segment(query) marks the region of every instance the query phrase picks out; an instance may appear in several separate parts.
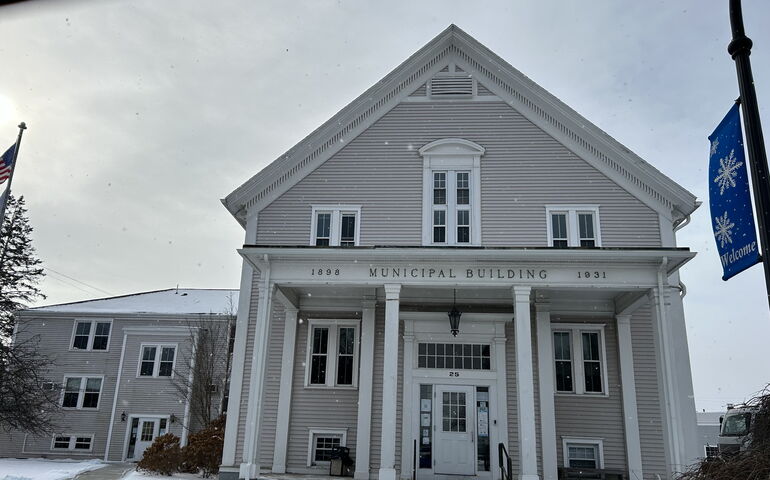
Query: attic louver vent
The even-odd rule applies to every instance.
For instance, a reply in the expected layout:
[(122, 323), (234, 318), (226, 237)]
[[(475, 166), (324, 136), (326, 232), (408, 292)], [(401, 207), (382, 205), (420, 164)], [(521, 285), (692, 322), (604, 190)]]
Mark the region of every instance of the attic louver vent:
[(467, 98), (473, 96), (473, 79), (469, 76), (465, 75), (463, 76), (437, 76), (431, 79), (430, 86), (430, 91), (431, 97), (438, 98)]

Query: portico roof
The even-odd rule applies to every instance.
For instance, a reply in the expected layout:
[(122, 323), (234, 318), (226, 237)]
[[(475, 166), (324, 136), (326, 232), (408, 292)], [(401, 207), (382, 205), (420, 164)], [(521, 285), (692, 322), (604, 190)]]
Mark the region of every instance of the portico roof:
[(657, 267), (664, 266), (666, 275), (671, 275), (697, 254), (686, 247), (669, 248), (653, 247), (648, 248), (606, 247), (585, 248), (581, 247), (560, 248), (544, 247), (456, 247), (434, 246), (377, 246), (331, 247), (263, 245), (245, 245), (238, 252), (258, 268), (265, 256), (269, 261), (314, 262), (326, 262), (335, 261), (356, 262), (360, 261), (408, 264), (430, 262), (457, 262), (479, 264), (487, 264), (491, 262), (512, 262), (533, 264), (546, 263), (569, 264), (603, 264), (618, 263), (626, 265), (643, 264)]

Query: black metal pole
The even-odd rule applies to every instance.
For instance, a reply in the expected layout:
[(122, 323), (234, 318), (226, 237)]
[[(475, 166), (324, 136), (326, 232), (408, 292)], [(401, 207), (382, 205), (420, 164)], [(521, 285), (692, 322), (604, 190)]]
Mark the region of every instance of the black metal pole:
[(16, 167), (16, 163), (23, 133), (26, 128), (27, 128), (25, 122), (21, 122), (18, 127), (19, 129), (19, 133), (15, 144), (14, 153), (10, 175), (5, 192), (3, 193), (4, 199), (0, 208), (0, 227), (4, 220), (5, 210), (11, 194), (11, 186)]
[(728, 47), (728, 52), (734, 60), (736, 65), (744, 127), (746, 138), (746, 144), (754, 194), (757, 221), (759, 230), (768, 304), (770, 307), (770, 233), (768, 229), (770, 225), (770, 183), (768, 175), (768, 167), (764, 142), (752, 72), (749, 57), (753, 43), (745, 34), (741, 6), (741, 0), (730, 0), (730, 19), (733, 38)]

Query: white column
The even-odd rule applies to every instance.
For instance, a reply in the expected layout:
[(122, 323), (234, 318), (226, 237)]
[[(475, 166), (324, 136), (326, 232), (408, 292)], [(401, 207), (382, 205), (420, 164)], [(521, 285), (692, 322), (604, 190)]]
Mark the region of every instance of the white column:
[(519, 426), (518, 430), (519, 450), (519, 463), (520, 467), (519, 480), (540, 480), (537, 471), (536, 438), (534, 394), (534, 380), (532, 358), (531, 317), (530, 312), (530, 298), (531, 286), (514, 286), (513, 291), (515, 320), (514, 318), (516, 351), (517, 391), (517, 403)]
[(293, 375), (298, 309), (290, 305), (285, 305), (285, 320), (283, 341), (281, 374), (275, 439), (272, 472), (277, 473), (286, 473), (286, 454), (291, 406)]
[(251, 368), (244, 448), (244, 462), (240, 465), (239, 478), (250, 480), (258, 478), (260, 472), (259, 457), (259, 434), (262, 417), (263, 390), (267, 357), (267, 343), (269, 331), (272, 298), (275, 287), (269, 280), (270, 273), (269, 266), (266, 262), (261, 271), (262, 277), (259, 287), (259, 299), (255, 330), (255, 341), (251, 363)]
[[(494, 340), (495, 350), (495, 359), (497, 384), (495, 389), (497, 437), (497, 441), (491, 445), (493, 459), (497, 457), (497, 443), (504, 443), (506, 450), (510, 452), (509, 443), (509, 438), (507, 404), (508, 399), (507, 382), (506, 355), (506, 348), (505, 325), (501, 324), (497, 324), (495, 328), (496, 332)], [(492, 478), (495, 479), (501, 478), (499, 468), (492, 468)], [(494, 429), (495, 422), (493, 420), (492, 425)], [(491, 464), (495, 465), (494, 460)]]
[(551, 316), (548, 304), (536, 303), (537, 345), (538, 353), (538, 372), (539, 388), (543, 476), (545, 480), (556, 480), (558, 476), (557, 453), (557, 444), (555, 420), (555, 405), (554, 401), (555, 385), (553, 365), (554, 361), (551, 325)]
[(630, 315), (616, 315), (618, 343), (624, 418), (625, 435), (629, 474), (632, 480), (643, 480), (642, 465), (642, 460), (637, 408), (631, 332)]
[(369, 480), (370, 455), (370, 442), (373, 375), (374, 349), (375, 323), (375, 301), (371, 299), (365, 299), (362, 305), (362, 317), (359, 376), (359, 392), (357, 426), (357, 433), (354, 480)]
[(386, 297), (384, 342), (384, 356), (383, 379), (381, 445), (379, 480), (395, 480), (396, 476), (395, 463), (397, 385), (399, 314), (399, 299), (401, 284), (388, 284), (384, 286)]
[[(254, 271), (250, 264), (244, 259), (242, 263), (239, 298), (236, 315), (236, 330), (233, 351), (233, 361), (231, 370), (229, 394), (222, 462), (222, 466), (234, 467), (238, 465), (235, 458), (238, 437), (243, 381), (244, 370), (246, 359), (246, 342), (248, 333), (252, 286)], [(257, 217), (255, 216), (247, 220), (245, 240), (245, 244), (256, 244), (256, 229)]]
[(414, 358), (414, 339), (412, 323), (407, 321), (405, 325), (403, 340), (403, 382), (402, 405), (402, 431), (400, 477), (403, 480), (407, 480), (412, 478), (414, 450), (414, 437), (412, 431), (412, 411), (413, 399), (412, 376)]

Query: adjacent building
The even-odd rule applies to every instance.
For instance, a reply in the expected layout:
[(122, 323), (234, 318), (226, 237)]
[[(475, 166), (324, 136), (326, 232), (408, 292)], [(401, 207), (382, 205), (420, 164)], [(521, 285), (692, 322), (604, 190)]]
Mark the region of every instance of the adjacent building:
[[(228, 334), (238, 301), (238, 290), (170, 289), (123, 296), (35, 308), (17, 312), (16, 341), (36, 339), (40, 352), (52, 360), (45, 386), (57, 395), (61, 409), (52, 435), (35, 436), (24, 432), (12, 432), (0, 435), (0, 457), (100, 458), (106, 461), (136, 461), (159, 434), (172, 433), (180, 437), (184, 445), (190, 430), (197, 428), (200, 421), (190, 400), (195, 398), (183, 390), (195, 385), (196, 357), (194, 348), (210, 335), (216, 335), (220, 362), (227, 362)], [(223, 393), (227, 384), (223, 374), (219, 381), (207, 386), (215, 410), (221, 409)]]
[(243, 262), (224, 455), (220, 479), (252, 479), (273, 473), (319, 474), (326, 471), (333, 447), (349, 447), (357, 480), (434, 479), (448, 475), (500, 479), (499, 461), (511, 458), (511, 474), (525, 480), (557, 478), (559, 470), (592, 469), (636, 479), (667, 478), (702, 454), (697, 432), (679, 271), (695, 254), (677, 245), (676, 234), (699, 204), (695, 197), (455, 26), (451, 26), (311, 134), (222, 200), (244, 229)]

